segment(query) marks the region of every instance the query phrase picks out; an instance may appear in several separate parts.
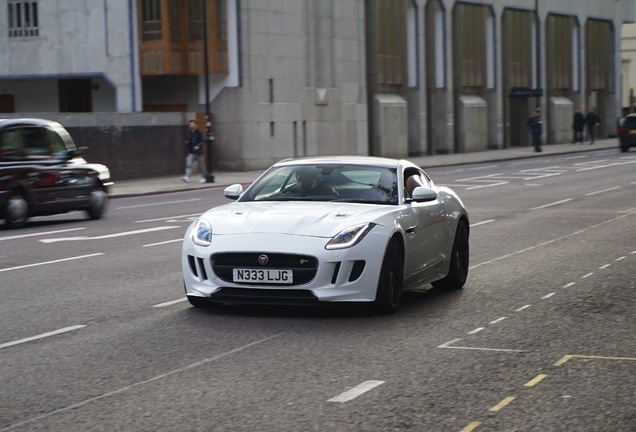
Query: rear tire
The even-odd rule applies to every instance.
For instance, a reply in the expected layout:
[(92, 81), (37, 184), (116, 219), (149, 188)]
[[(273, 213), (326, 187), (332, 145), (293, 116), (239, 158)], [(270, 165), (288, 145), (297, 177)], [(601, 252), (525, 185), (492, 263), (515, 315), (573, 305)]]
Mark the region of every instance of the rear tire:
[(464, 285), (467, 279), (469, 263), (469, 228), (466, 220), (460, 220), (455, 237), (451, 254), (451, 260), (447, 276), (431, 284), (436, 288), (449, 289), (456, 290), (461, 289)]
[(394, 313), (399, 308), (402, 298), (404, 278), (403, 261), (403, 253), (400, 244), (396, 239), (392, 239), (387, 247), (382, 264), (374, 305), (377, 310), (382, 313)]
[(5, 222), (8, 228), (19, 228), (25, 225), (29, 216), (29, 205), (27, 200), (21, 195), (14, 195), (8, 200), (5, 210)]

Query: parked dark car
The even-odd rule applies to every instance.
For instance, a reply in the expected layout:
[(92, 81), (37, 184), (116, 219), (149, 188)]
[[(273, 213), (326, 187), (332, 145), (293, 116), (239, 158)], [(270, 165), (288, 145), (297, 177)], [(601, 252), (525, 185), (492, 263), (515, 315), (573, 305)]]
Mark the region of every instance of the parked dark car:
[(630, 114), (625, 117), (619, 120), (618, 132), (620, 149), (622, 152), (626, 152), (632, 147), (636, 147), (636, 114)]
[(109, 169), (105, 165), (88, 163), (82, 157), (86, 148), (77, 148), (67, 130), (60, 124), (49, 120), (37, 119), (15, 118), (11, 119), (0, 119), (0, 217), (10, 229), (24, 226), (29, 217), (57, 214), (77, 210), (84, 210), (92, 220), (101, 218), (105, 212), (108, 200), (108, 188), (112, 184)]

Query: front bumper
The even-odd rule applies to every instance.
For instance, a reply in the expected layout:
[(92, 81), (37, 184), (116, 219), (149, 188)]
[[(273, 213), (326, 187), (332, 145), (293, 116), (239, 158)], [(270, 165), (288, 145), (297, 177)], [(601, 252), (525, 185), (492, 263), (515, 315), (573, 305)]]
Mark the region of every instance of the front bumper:
[[(190, 238), (190, 230), (186, 233), (182, 254), (182, 267), (185, 289), (188, 296), (201, 297), (220, 302), (237, 303), (304, 304), (322, 302), (369, 302), (375, 299), (381, 265), (389, 234), (383, 227), (377, 226), (356, 245), (350, 248), (338, 250), (326, 250), (325, 246), (329, 239), (325, 238), (275, 234), (249, 234), (217, 235), (213, 237), (212, 246), (204, 247), (194, 244)], [(228, 253), (234, 253), (251, 257), (270, 254), (295, 255), (312, 259), (315, 264), (315, 270), (309, 279), (301, 280), (299, 284), (237, 283), (228, 278), (227, 265), (224, 269), (225, 274), (217, 274), (213, 257)], [(267, 269), (280, 269), (289, 266), (285, 264), (273, 266), (261, 265), (255, 260), (243, 261), (236, 265), (242, 268)]]

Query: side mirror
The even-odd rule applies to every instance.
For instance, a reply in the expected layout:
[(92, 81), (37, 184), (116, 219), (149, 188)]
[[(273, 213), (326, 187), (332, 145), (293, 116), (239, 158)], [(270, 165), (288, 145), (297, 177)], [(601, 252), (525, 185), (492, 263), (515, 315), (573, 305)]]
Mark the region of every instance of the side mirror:
[(412, 194), (412, 201), (421, 202), (428, 202), (436, 200), (438, 198), (438, 194), (434, 191), (430, 189), (421, 186), (415, 188)]
[(79, 147), (79, 148), (69, 151), (68, 153), (71, 158), (83, 156), (86, 153), (87, 147)]
[(241, 184), (232, 184), (224, 189), (224, 196), (227, 198), (234, 200), (238, 199), (242, 194), (243, 192), (243, 188)]

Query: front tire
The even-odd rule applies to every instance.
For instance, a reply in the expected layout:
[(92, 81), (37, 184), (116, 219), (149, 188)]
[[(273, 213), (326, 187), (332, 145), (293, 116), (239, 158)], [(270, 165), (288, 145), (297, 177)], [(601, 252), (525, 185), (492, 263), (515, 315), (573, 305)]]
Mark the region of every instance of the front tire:
[(449, 289), (456, 290), (461, 289), (464, 285), (467, 279), (469, 264), (469, 228), (466, 220), (460, 220), (456, 232), (451, 255), (451, 260), (447, 276), (431, 284), (436, 288)]
[(108, 200), (108, 197), (105, 191), (100, 188), (96, 188), (91, 192), (89, 200), (90, 201), (89, 206), (86, 210), (87, 213), (90, 218), (96, 220), (101, 218), (105, 212)]
[(404, 280), (403, 259), (403, 252), (400, 244), (394, 237), (390, 242), (386, 250), (382, 265), (376, 294), (376, 298), (374, 304), (377, 311), (384, 313), (394, 313), (399, 308), (402, 298)]

